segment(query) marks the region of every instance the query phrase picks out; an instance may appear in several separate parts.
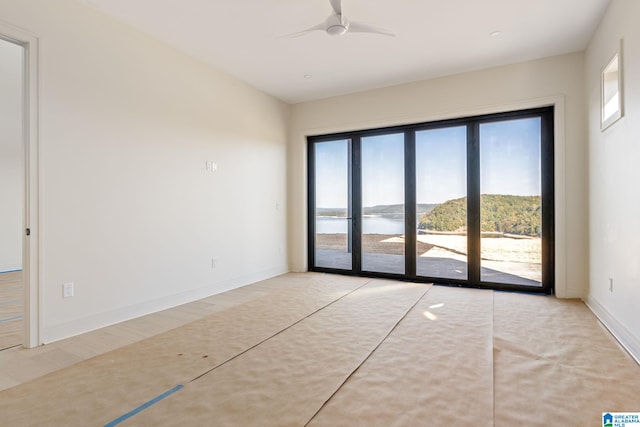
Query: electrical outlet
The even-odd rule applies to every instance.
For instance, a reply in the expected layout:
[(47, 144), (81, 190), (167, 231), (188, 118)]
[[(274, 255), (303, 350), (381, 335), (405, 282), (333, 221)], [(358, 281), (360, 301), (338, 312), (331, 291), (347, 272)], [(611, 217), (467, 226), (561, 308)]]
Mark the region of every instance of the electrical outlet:
[(613, 278), (609, 278), (609, 291), (612, 292), (613, 292)]
[(211, 268), (213, 269), (217, 267), (218, 259), (214, 257), (214, 258), (211, 259)]
[(67, 283), (64, 283), (63, 286), (63, 298), (69, 298), (74, 296), (74, 284), (71, 282)]

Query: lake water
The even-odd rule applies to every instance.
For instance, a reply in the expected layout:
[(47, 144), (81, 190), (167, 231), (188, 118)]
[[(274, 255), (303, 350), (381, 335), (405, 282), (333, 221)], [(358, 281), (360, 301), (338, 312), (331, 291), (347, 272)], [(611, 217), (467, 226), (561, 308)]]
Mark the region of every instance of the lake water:
[[(395, 216), (369, 216), (363, 217), (363, 234), (404, 234), (404, 216), (400, 215)], [(344, 218), (318, 216), (316, 219), (316, 233), (321, 234), (346, 234), (351, 221)]]

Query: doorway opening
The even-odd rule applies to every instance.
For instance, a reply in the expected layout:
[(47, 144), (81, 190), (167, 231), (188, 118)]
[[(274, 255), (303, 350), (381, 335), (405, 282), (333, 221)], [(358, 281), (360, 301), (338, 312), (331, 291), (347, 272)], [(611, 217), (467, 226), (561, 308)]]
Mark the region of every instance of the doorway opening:
[(0, 350), (24, 344), (24, 300), (22, 232), (24, 228), (23, 220), (24, 216), (23, 207), (24, 192), (23, 149), (23, 76), (23, 46), (0, 39), (0, 114), (2, 121), (0, 128), (0, 202), (2, 206), (0, 213)]
[(552, 293), (554, 288), (554, 175), (553, 106), (527, 110), (387, 128), (308, 137), (309, 229), (309, 265), (311, 270), (485, 288)]
[(39, 265), (39, 240), (38, 113), (38, 37), (28, 31), (0, 22), (0, 106), (3, 118), (0, 128), (0, 172), (3, 176), (0, 183), (0, 203), (2, 207), (0, 215), (0, 316), (0, 341), (0, 348), (22, 345), (28, 348), (40, 346)]

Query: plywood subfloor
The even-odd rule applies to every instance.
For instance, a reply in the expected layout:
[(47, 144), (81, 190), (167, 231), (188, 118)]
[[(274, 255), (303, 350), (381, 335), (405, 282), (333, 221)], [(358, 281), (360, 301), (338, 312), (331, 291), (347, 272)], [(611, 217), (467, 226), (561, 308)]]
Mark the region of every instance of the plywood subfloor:
[[(230, 305), (170, 331), (151, 337), (0, 392), (0, 425), (151, 425), (370, 426), (463, 425), (550, 425), (560, 419), (563, 426), (599, 425), (602, 411), (636, 411), (640, 392), (640, 368), (618, 345), (581, 302), (521, 294), (451, 288), (315, 274), (287, 275), (238, 290), (236, 294), (248, 298), (243, 302)], [(211, 297), (206, 304), (214, 305), (217, 297)]]

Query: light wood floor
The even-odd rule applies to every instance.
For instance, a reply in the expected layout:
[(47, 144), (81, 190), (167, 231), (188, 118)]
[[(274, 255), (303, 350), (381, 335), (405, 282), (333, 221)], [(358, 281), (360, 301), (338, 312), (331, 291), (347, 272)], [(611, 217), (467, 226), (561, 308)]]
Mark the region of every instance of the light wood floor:
[(4, 390), (77, 363), (186, 324), (212, 314), (249, 301), (269, 293), (270, 289), (278, 283), (273, 281), (264, 281), (173, 308), (107, 327), (78, 336), (30, 349), (19, 346), (0, 351), (0, 390)]
[(0, 273), (0, 350), (23, 344), (23, 331), (24, 327), (23, 310), (23, 302), (24, 296), (22, 278), (22, 271), (15, 272)]

